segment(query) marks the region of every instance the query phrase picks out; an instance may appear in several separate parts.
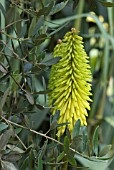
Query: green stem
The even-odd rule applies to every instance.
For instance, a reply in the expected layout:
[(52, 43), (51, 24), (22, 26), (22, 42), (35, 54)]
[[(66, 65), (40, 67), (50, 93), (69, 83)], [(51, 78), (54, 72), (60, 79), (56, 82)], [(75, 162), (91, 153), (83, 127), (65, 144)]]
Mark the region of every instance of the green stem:
[(68, 162), (65, 162), (62, 166), (61, 170), (67, 170), (68, 164)]
[[(1, 21), (0, 27), (1, 25), (1, 30), (5, 28), (5, 24), (6, 20), (5, 22), (5, 17), (3, 13), (2, 14), (2, 10), (0, 10), (1, 15), (0, 18), (2, 22)], [(3, 7), (5, 10), (6, 12), (6, 7), (5, 0), (3, 0), (0, 2)], [(6, 41), (6, 35), (2, 34), (1, 37), (2, 35), (2, 39)]]
[(66, 155), (63, 159), (64, 164), (62, 165), (61, 170), (67, 170), (68, 168), (68, 163)]
[(56, 167), (52, 167), (51, 170), (56, 170)]
[(40, 2), (42, 6), (43, 9), (44, 7), (44, 5), (42, 0), (40, 0)]
[[(77, 15), (78, 15), (83, 13), (84, 3), (85, 0), (81, 0), (78, 7)], [(80, 27), (82, 18), (77, 18), (79, 19), (76, 19), (74, 23), (74, 27), (78, 30), (80, 30)]]
[[(113, 19), (114, 15), (114, 11), (113, 8), (107, 8), (108, 14), (109, 26), (109, 30), (112, 37), (114, 32), (113, 31), (113, 21), (114, 17)], [(107, 0), (107, 2), (109, 2), (113, 3), (113, 0)]]

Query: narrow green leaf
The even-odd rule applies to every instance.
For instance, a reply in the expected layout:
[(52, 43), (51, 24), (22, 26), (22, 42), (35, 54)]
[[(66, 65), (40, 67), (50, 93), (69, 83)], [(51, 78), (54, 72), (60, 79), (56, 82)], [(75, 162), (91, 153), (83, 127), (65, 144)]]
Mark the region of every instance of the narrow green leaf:
[(58, 120), (60, 115), (60, 111), (58, 109), (55, 114), (52, 118), (52, 121)]
[(8, 126), (8, 125), (4, 123), (0, 123), (0, 131), (1, 131), (7, 128)]
[(52, 1), (48, 6), (43, 8), (38, 11), (37, 16), (42, 16), (40, 15), (48, 16), (49, 15), (51, 10), (52, 10), (54, 3), (54, 1)]
[[(46, 89), (46, 81), (43, 75), (42, 77), (43, 89), (47, 90)], [(46, 105), (46, 99), (47, 99), (45, 94), (44, 96), (44, 100)]]
[(52, 15), (60, 11), (65, 7), (69, 0), (67, 0), (67, 1), (56, 4), (53, 8), (50, 14), (51, 15)]
[(90, 170), (90, 168), (88, 167), (76, 167), (77, 170)]
[[(102, 160), (104, 161), (111, 160), (114, 156), (114, 154), (113, 154), (109, 157), (104, 157), (106, 156), (102, 157), (97, 157), (97, 160), (101, 160), (100, 161)], [(91, 159), (92, 161), (94, 160), (92, 159)], [(104, 169), (103, 168), (103, 170), (104, 170)]]
[(112, 145), (106, 145), (108, 146), (104, 146), (102, 150), (100, 151), (99, 156), (102, 157), (106, 155), (108, 152), (109, 154), (110, 149), (111, 151)]
[(16, 134), (19, 134), (22, 130), (22, 128), (16, 128), (15, 131)]
[(29, 158), (28, 157), (24, 159), (20, 168), (20, 170), (22, 170), (26, 169), (27, 165), (28, 167)]
[(37, 104), (34, 105), (39, 109), (42, 110), (44, 109), (44, 106), (41, 105), (37, 103)]
[(51, 91), (49, 90), (46, 90), (42, 91), (34, 92), (34, 94), (47, 94)]
[(34, 41), (35, 45), (39, 45), (44, 42), (47, 37), (47, 35), (46, 34), (42, 34), (38, 36)]
[(43, 156), (39, 155), (38, 160), (38, 170), (43, 170), (43, 164), (42, 157)]
[(62, 153), (61, 152), (57, 158), (57, 162), (59, 162), (63, 159), (65, 155), (64, 150)]
[(30, 121), (27, 115), (24, 115), (25, 126), (26, 125), (28, 127), (30, 127)]
[(53, 149), (58, 146), (58, 143), (51, 143), (47, 145), (47, 149)]
[(7, 88), (7, 89), (4, 94), (2, 98), (1, 103), (2, 108), (3, 108), (6, 101), (8, 94), (9, 96), (10, 88)]
[(0, 152), (8, 142), (11, 136), (14, 134), (12, 129), (9, 129), (3, 133), (0, 138)]
[[(21, 27), (22, 29), (21, 24), (21, 22), (16, 22), (15, 25), (18, 35), (20, 35), (21, 31)], [(16, 16), (15, 20), (21, 20), (19, 11), (16, 11)]]
[(34, 31), (34, 30), (36, 23), (36, 17), (34, 17), (31, 22), (30, 27), (29, 25), (28, 36), (31, 36)]
[(66, 23), (61, 26), (60, 26), (54, 30), (54, 31), (49, 34), (49, 36), (51, 36), (55, 34), (65, 27), (66, 26), (67, 26), (69, 22), (66, 22)]
[(34, 99), (30, 93), (26, 91), (26, 94), (25, 95), (27, 99), (31, 105), (34, 105)]
[(21, 157), (19, 153), (17, 152), (10, 152), (10, 153), (2, 155), (1, 159), (5, 161), (12, 162), (18, 161)]
[(43, 89), (46, 89), (46, 81), (43, 75), (42, 77)]
[(114, 129), (114, 116), (108, 116), (104, 118), (107, 123), (109, 123), (109, 125), (111, 125)]
[(18, 170), (13, 163), (6, 161), (1, 161), (2, 170)]
[(77, 150), (77, 148), (81, 145), (83, 140), (82, 139), (82, 135), (77, 135), (79, 136), (75, 136), (72, 141), (71, 146), (73, 148), (76, 150)]
[(74, 128), (72, 132), (72, 139), (79, 135), (81, 123), (80, 119), (79, 118), (75, 124)]
[(8, 8), (8, 10), (6, 16), (6, 21), (7, 25), (13, 22), (16, 14), (16, 8), (15, 7), (12, 7)]
[(67, 157), (68, 161), (71, 165), (76, 167), (77, 165), (75, 158), (72, 156), (68, 155)]
[(55, 115), (51, 116), (50, 119), (50, 130), (54, 129), (59, 126), (57, 123), (58, 118), (59, 120), (60, 111), (56, 111)]
[(83, 128), (81, 129), (83, 134), (83, 143), (82, 148), (84, 153), (85, 151), (85, 154), (88, 150), (88, 145), (87, 147), (88, 143), (88, 138), (87, 131), (87, 127), (83, 126), (85, 127), (81, 127)]
[[(16, 91), (18, 89), (18, 86), (17, 83), (20, 84), (20, 83), (22, 76), (21, 74), (17, 74), (17, 73), (12, 73), (12, 77), (13, 77), (13, 79), (10, 77), (10, 88), (13, 92)], [(17, 69), (15, 68), (16, 67), (15, 65), (17, 64), (13, 64), (13, 66), (14, 68), (13, 69)], [(14, 81), (15, 78), (15, 81)], [(15, 81), (17, 81), (15, 82)], [(16, 83), (16, 82), (18, 82)], [(16, 62), (15, 62), (16, 63)]]
[(73, 7), (73, 11), (75, 9), (79, 2), (79, 0), (74, 0)]
[(68, 125), (70, 123), (68, 122), (64, 122), (66, 123), (57, 124), (57, 127), (64, 126), (64, 125)]
[(92, 141), (93, 147), (93, 151), (97, 157), (98, 153), (98, 134), (99, 126), (97, 126), (94, 132)]
[(40, 155), (43, 157), (45, 153), (47, 148), (48, 141), (47, 139), (44, 143), (44, 145), (42, 146)]
[(52, 122), (50, 126), (50, 130), (52, 130), (56, 128), (57, 126), (57, 120), (56, 120)]
[(108, 7), (114, 7), (114, 3), (110, 2), (106, 2), (99, 0), (98, 0), (103, 6)]
[(41, 16), (38, 20), (32, 33), (32, 37), (33, 36), (38, 33), (38, 31), (43, 24), (44, 22), (44, 16)]
[(64, 141), (64, 151), (67, 155), (69, 152), (69, 147), (70, 143), (68, 138), (69, 137), (65, 136)]
[[(34, 154), (32, 148), (31, 151), (29, 153), (29, 169), (33, 169), (34, 159), (35, 159)], [(34, 144), (33, 143), (33, 145), (34, 145)], [(29, 147), (30, 147), (30, 146), (29, 145)], [(32, 147), (33, 147), (33, 146), (32, 145)]]
[(6, 12), (1, 2), (0, 5), (0, 9), (2, 13), (4, 15), (4, 19), (6, 16)]
[(7, 144), (7, 148), (8, 148), (14, 152), (20, 153), (21, 154), (25, 152), (25, 151), (15, 145)]
[(51, 66), (57, 63), (61, 58), (62, 57), (55, 57), (57, 58), (53, 58), (47, 61), (39, 63), (40, 65)]

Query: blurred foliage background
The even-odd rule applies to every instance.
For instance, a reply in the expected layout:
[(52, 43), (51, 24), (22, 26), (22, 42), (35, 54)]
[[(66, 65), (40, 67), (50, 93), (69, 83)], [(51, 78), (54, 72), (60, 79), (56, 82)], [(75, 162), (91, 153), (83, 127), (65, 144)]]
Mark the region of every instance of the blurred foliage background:
[[(86, 169), (95, 170), (99, 168), (99, 170), (113, 170), (114, 164), (113, 158), (114, 130), (114, 0), (105, 1), (95, 0), (30, 0), (1, 0), (0, 3), (0, 135), (0, 169), (5, 170), (43, 170)], [(78, 121), (75, 127), (72, 141), (70, 140), (68, 132), (66, 132), (67, 136), (63, 136), (59, 142), (56, 138), (57, 116), (52, 117), (49, 110), (48, 101), (48, 93), (49, 91), (47, 87), (51, 66), (57, 62), (56, 60), (52, 59), (53, 49), (56, 44), (58, 39), (62, 39), (65, 33), (71, 29), (73, 26), (80, 31), (79, 34), (83, 37), (85, 49), (90, 59), (91, 70), (93, 75), (92, 86), (93, 100), (89, 114), (87, 127), (80, 127), (80, 122)]]

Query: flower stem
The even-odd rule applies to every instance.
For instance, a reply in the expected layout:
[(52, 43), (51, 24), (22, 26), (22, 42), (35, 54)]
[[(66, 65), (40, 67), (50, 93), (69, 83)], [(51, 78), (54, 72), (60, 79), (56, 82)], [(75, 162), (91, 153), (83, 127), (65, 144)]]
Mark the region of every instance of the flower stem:
[[(83, 0), (79, 2), (79, 7), (78, 8), (77, 15), (79, 15), (83, 13), (84, 5), (84, 0)], [(81, 22), (82, 18), (77, 18), (79, 19), (76, 19), (74, 23), (74, 27), (78, 30), (80, 30)]]
[(62, 166), (61, 170), (67, 170), (68, 164), (68, 162), (65, 162)]
[(56, 167), (52, 167), (51, 170), (56, 170)]

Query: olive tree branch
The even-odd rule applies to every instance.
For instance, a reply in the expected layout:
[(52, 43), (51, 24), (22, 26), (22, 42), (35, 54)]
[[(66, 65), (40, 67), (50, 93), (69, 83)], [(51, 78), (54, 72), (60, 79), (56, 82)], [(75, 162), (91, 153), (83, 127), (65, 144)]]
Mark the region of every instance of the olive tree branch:
[[(7, 124), (11, 124), (16, 126), (27, 130), (31, 132), (41, 136), (45, 138), (53, 141), (57, 143), (62, 146), (65, 145), (59, 141), (55, 139), (50, 137), (51, 136), (47, 136), (47, 135), (40, 132), (38, 132), (32, 129), (18, 124), (9, 120), (2, 116), (1, 115), (2, 120), (4, 120)], [(78, 155), (79, 155), (89, 160), (89, 157), (86, 156), (80, 153), (74, 149), (70, 147), (69, 149)]]

